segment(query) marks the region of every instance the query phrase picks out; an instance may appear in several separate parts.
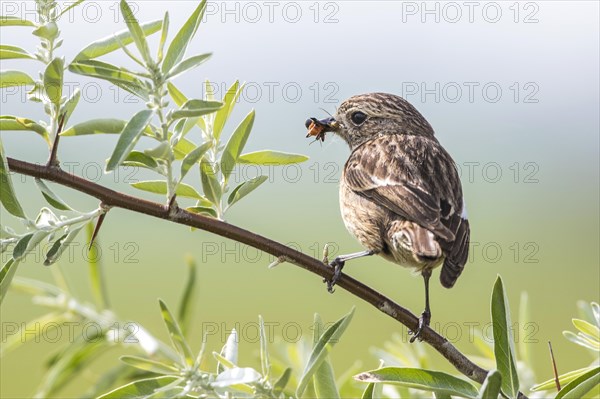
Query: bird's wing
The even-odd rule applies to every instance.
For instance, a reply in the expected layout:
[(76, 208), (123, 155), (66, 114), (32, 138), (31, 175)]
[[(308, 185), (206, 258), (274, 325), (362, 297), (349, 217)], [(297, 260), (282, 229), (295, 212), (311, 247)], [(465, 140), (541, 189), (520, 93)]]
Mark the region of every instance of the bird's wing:
[[(370, 199), (405, 219), (416, 223), (432, 232), (438, 240), (446, 255), (462, 271), (468, 253), (469, 229), (464, 208), (460, 179), (455, 165), (452, 159), (435, 138), (399, 134), (381, 136), (366, 143), (355, 149), (346, 164), (344, 171), (344, 181), (351, 190)], [(443, 285), (452, 285), (460, 273), (451, 273), (455, 276)]]

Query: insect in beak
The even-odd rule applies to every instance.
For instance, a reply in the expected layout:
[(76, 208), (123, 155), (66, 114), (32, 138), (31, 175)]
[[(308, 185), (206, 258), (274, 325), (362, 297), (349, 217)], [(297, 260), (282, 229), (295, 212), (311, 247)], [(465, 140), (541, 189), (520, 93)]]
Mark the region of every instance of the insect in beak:
[(315, 141), (325, 141), (325, 135), (327, 132), (336, 130), (339, 126), (339, 123), (332, 117), (320, 120), (313, 117), (306, 120), (305, 125), (308, 130), (306, 137), (315, 137)]

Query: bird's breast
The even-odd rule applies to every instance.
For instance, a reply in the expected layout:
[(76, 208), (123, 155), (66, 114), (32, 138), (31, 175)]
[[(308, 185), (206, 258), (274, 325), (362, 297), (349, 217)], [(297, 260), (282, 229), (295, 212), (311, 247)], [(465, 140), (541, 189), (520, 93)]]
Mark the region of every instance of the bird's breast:
[(383, 238), (382, 228), (384, 221), (384, 213), (381, 207), (364, 197), (349, 189), (342, 178), (340, 186), (340, 204), (341, 216), (348, 231), (367, 249), (378, 252), (382, 252), (385, 245)]

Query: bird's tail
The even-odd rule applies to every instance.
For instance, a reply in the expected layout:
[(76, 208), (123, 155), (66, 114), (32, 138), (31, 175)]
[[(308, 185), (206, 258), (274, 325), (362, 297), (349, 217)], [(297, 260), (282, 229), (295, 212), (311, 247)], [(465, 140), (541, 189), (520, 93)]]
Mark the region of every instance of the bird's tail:
[(443, 286), (450, 289), (453, 286), (463, 270), (468, 258), (470, 235), (470, 229), (468, 220), (464, 219), (461, 219), (461, 223), (455, 237), (455, 239), (449, 251), (446, 256), (440, 275), (440, 281)]

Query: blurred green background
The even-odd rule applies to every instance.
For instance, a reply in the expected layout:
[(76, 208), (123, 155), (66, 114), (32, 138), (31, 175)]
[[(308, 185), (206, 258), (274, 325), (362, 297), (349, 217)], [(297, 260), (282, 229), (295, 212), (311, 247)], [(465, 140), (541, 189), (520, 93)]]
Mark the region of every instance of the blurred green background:
[[(226, 220), (320, 257), (323, 244), (330, 242), (339, 254), (361, 250), (345, 230), (338, 211), (337, 182), (349, 149), (338, 139), (330, 136), (323, 145), (305, 139), (304, 120), (310, 116), (323, 117), (348, 96), (380, 90), (405, 96), (424, 114), (461, 169), (472, 232), (471, 261), (453, 290), (444, 290), (435, 279), (432, 294), (433, 324), (467, 354), (476, 352), (469, 337), (469, 326), (489, 323), (489, 295), (497, 273), (503, 276), (515, 317), (520, 293), (529, 292), (533, 329), (519, 326), (517, 339), (529, 339), (538, 381), (551, 377), (546, 341), (552, 341), (560, 372), (587, 366), (592, 358), (561, 336), (576, 313), (576, 300), (598, 301), (600, 296), (599, 215), (599, 54), (598, 3), (547, 1), (525, 3), (479, 3), (471, 10), (459, 2), (454, 9), (438, 2), (343, 1), (339, 2), (212, 2), (189, 53), (214, 52), (210, 62), (174, 82), (189, 96), (202, 97), (204, 78), (216, 83), (219, 97), (236, 78), (248, 84), (224, 134), (228, 134), (249, 110), (255, 108), (258, 116), (246, 150), (275, 149), (309, 155), (311, 160), (297, 167), (261, 169), (271, 180), (229, 212)], [(244, 326), (254, 325), (259, 314), (274, 325), (274, 333), (295, 342), (299, 331), (306, 340), (312, 336), (311, 321), (315, 311), (330, 323), (356, 305), (356, 317), (332, 357), (338, 375), (358, 359), (366, 370), (378, 366), (378, 359), (368, 352), (405, 328), (340, 289), (330, 296), (319, 278), (286, 263), (269, 271), (270, 256), (203, 232), (115, 209), (110, 212), (99, 238), (111, 300), (120, 319), (139, 322), (156, 336), (167, 339), (158, 308), (157, 297), (176, 307), (186, 277), (185, 256), (189, 254), (199, 263), (199, 288), (193, 334), (197, 351), (203, 330), (217, 326), (217, 332), (209, 338), (209, 348), (218, 350), (233, 327), (241, 329), (242, 359), (252, 364), (257, 347), (251, 327), (244, 337)], [(120, 170), (117, 175), (100, 175), (117, 139), (113, 135), (62, 139), (59, 157), (66, 168), (110, 187), (155, 200), (163, 200), (130, 188), (127, 183), (154, 177), (143, 171)], [(374, 257), (350, 263), (345, 271), (417, 313), (423, 308), (423, 281), (401, 268)], [(60, 344), (41, 341), (24, 346), (1, 358), (0, 396), (9, 398), (31, 397), (44, 372), (44, 359), (59, 350)], [(61, 24), (67, 62), (85, 45), (124, 27), (117, 14), (118, 2), (97, 2), (74, 11)], [(145, 106), (106, 84), (70, 74), (66, 80), (84, 93), (72, 123), (102, 117), (127, 118)], [(2, 132), (2, 139), (8, 156), (42, 163), (47, 159), (45, 144), (32, 133)], [(82, 236), (78, 247), (59, 265), (82, 298), (91, 300)], [(1, 308), (1, 324), (25, 322), (45, 312), (24, 296), (10, 291)], [(44, 116), (37, 106), (22, 100), (23, 93), (2, 92), (2, 113), (39, 119)], [(31, 178), (12, 176), (19, 196), (30, 216), (45, 204)], [(51, 282), (52, 271), (31, 256), (19, 269), (18, 275)], [(2, 28), (2, 43), (31, 48), (36, 44), (25, 28)], [(143, 21), (161, 18), (167, 2), (137, 2), (136, 16)], [(78, 210), (90, 210), (97, 206), (96, 200), (61, 187), (52, 186)], [(172, 27), (178, 27), (190, 13), (196, 2), (168, 2)], [(32, 15), (32, 2), (2, 2), (3, 15)], [(98, 369), (85, 370), (82, 379), (69, 385), (64, 396), (74, 396), (97, 377)], [(36, 63), (2, 61), (2, 69), (22, 68), (36, 74)], [(452, 370), (439, 355), (430, 350), (432, 367)], [(234, 180), (258, 174), (254, 167), (238, 170)], [(101, 365), (113, 364), (121, 353), (104, 353)], [(106, 58), (118, 65), (126, 62), (124, 55), (115, 53)], [(21, 227), (2, 210), (2, 225)], [(199, 188), (198, 175), (191, 173), (185, 181)], [(197, 131), (188, 137), (198, 142)], [(150, 143), (140, 140), (139, 149)]]

